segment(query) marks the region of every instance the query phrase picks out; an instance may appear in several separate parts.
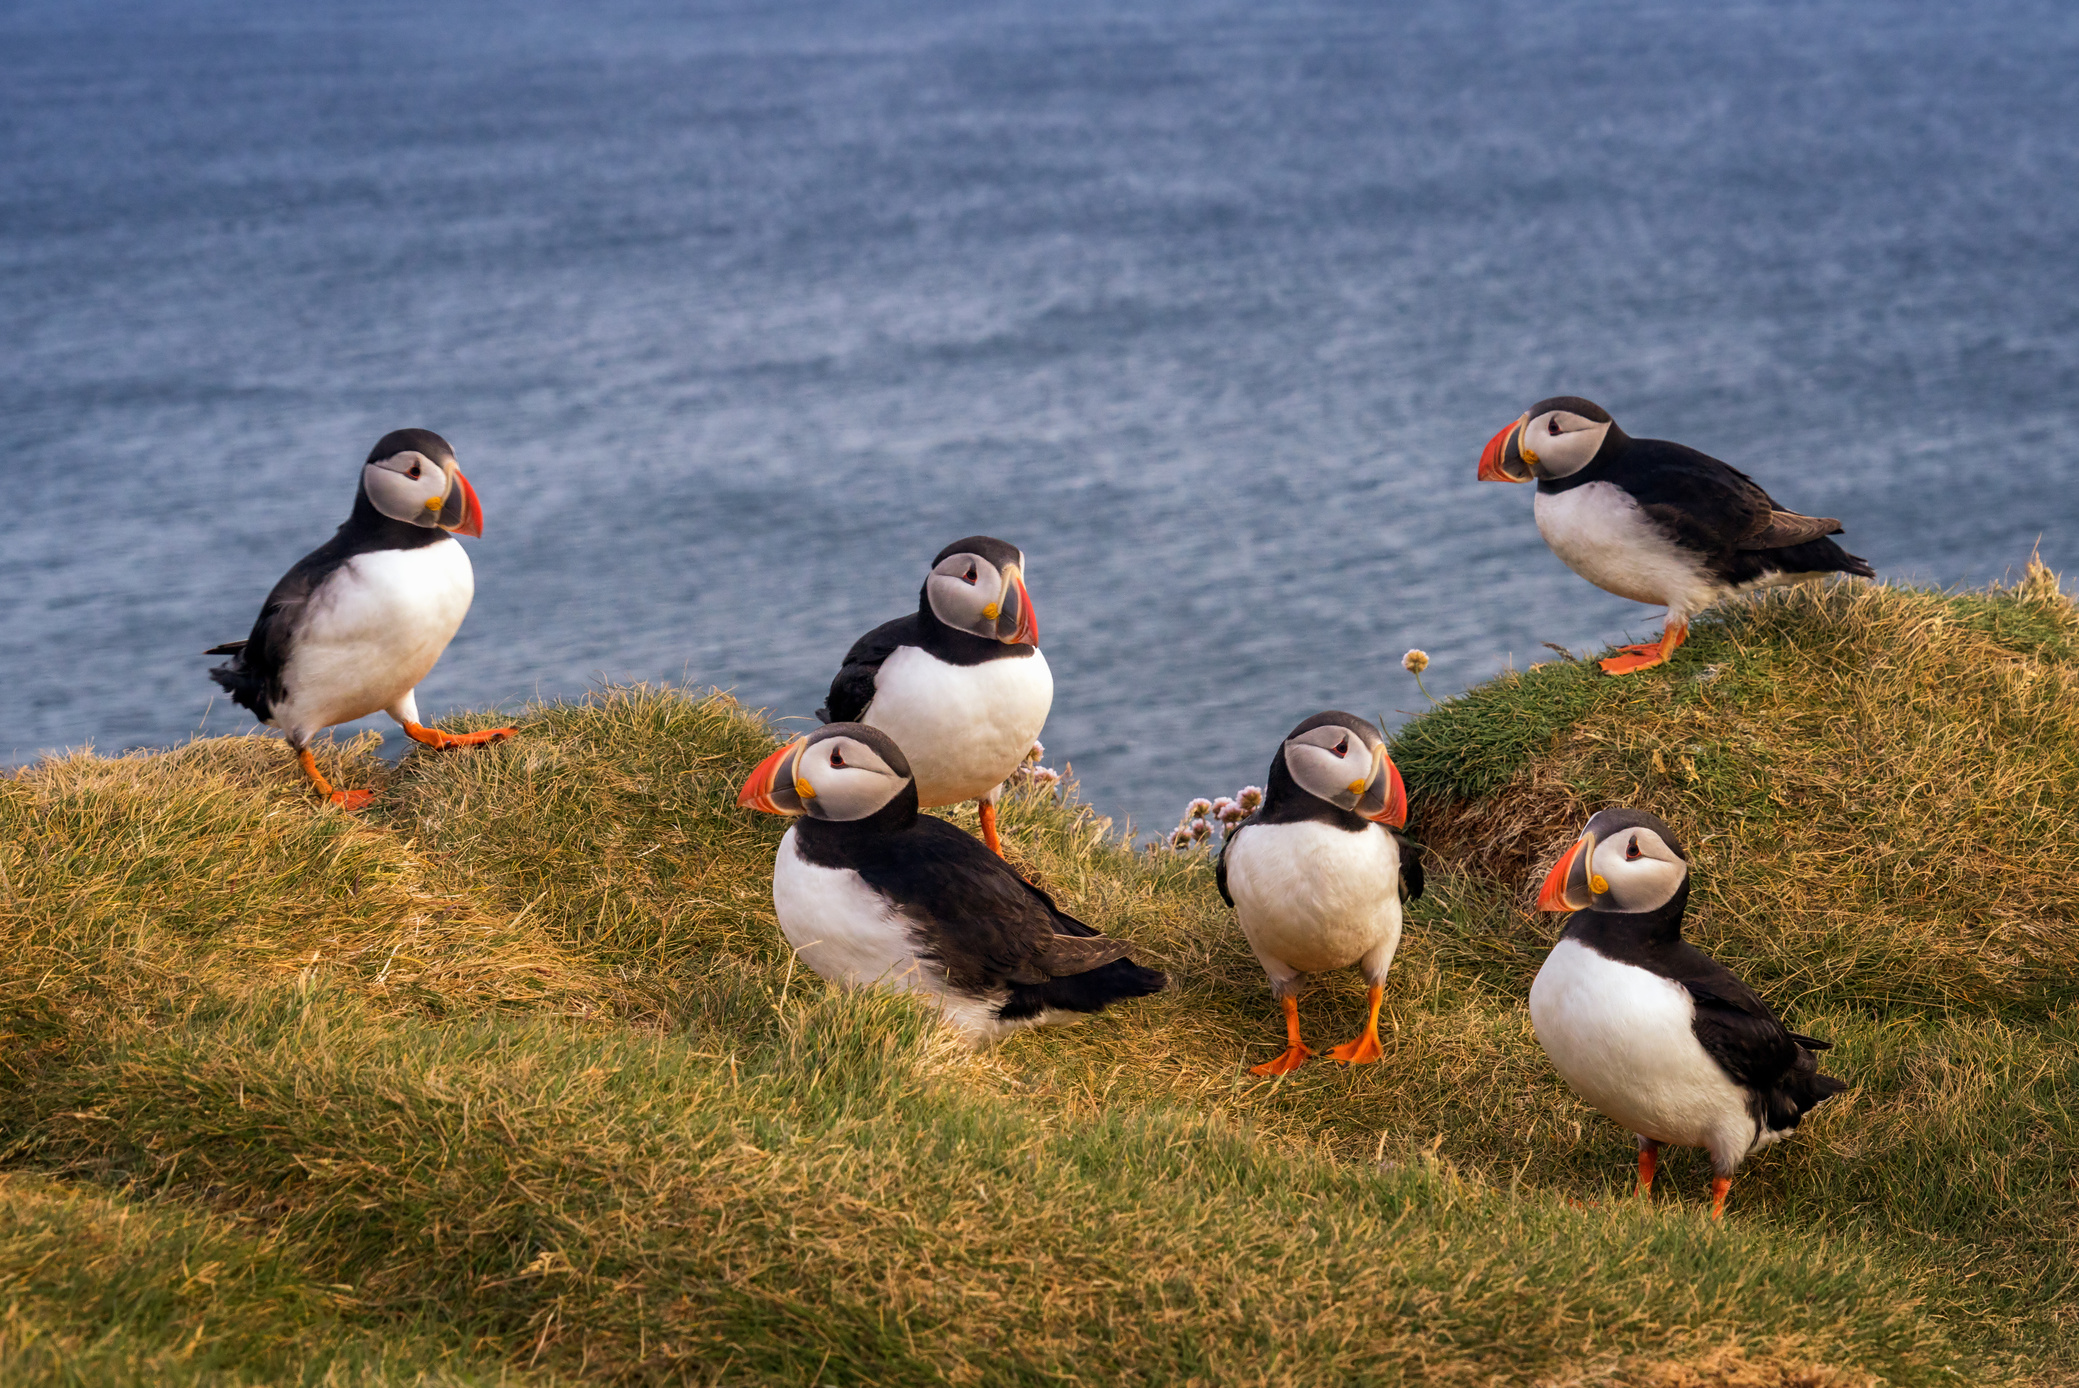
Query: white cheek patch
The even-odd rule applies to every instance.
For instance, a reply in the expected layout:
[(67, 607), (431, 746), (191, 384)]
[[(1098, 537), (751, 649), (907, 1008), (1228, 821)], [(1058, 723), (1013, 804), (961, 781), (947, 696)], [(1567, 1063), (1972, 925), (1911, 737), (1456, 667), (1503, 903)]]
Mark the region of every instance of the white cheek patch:
[(1372, 762), (1370, 749), (1353, 735), (1348, 735), (1349, 751), (1339, 758), (1331, 748), (1307, 743), (1296, 739), (1285, 743), (1286, 767), (1300, 786), (1318, 798), (1346, 809), (1355, 805), (1361, 792), (1349, 789), (1353, 781), (1368, 780)]
[[(1592, 877), (1599, 876), (1605, 880), (1611, 908), (1623, 912), (1642, 912), (1656, 909), (1672, 898), (1686, 877), (1686, 865), (1670, 858), (1657, 836), (1625, 828), (1598, 845), (1591, 861), (1591, 890), (1595, 885)], [(1636, 832), (1641, 856), (1630, 859), (1627, 854)]]
[[(447, 491), (447, 474), (438, 466), (428, 463), (423, 466), (420, 478), (414, 479), (403, 473), (375, 465), (364, 467), (363, 484), (371, 502), (379, 512), (393, 519), (430, 526), (437, 523), (440, 503)], [(431, 508), (426, 504), (430, 500), (436, 504)]]
[[(962, 561), (954, 573), (935, 572), (927, 581), (927, 592), (934, 615), (947, 625), (969, 633), (993, 638), (995, 634), (995, 617), (985, 614), (985, 607), (996, 602), (1002, 586), (1001, 576), (992, 564), (973, 556), (954, 556), (945, 567), (954, 567), (954, 561)], [(976, 576), (972, 585), (965, 580), (966, 562), (972, 562)]]
[[(1553, 478), (1569, 476), (1589, 464), (1599, 451), (1611, 425), (1606, 422), (1586, 428), (1567, 428), (1570, 422), (1579, 423), (1578, 417), (1552, 412), (1531, 421), (1525, 427), (1520, 447), (1527, 453), (1536, 452), (1541, 475)], [(1549, 429), (1556, 414), (1560, 418), (1562, 432), (1554, 436)]]

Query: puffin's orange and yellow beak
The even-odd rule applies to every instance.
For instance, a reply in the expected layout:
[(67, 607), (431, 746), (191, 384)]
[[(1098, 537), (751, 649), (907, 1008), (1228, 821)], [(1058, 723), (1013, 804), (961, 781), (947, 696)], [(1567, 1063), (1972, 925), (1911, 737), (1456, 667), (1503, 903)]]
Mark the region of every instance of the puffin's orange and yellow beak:
[(1367, 816), (1375, 822), (1384, 823), (1396, 829), (1405, 827), (1408, 814), (1408, 802), (1404, 783), (1395, 763), (1382, 751), (1386, 784), (1383, 808)]
[(1019, 603), (1019, 620), (1012, 639), (1013, 644), (1038, 644), (1038, 629), (1036, 613), (1021, 573), (1014, 577)]
[[(1585, 894), (1588, 858), (1593, 854), (1594, 836), (1583, 834), (1553, 867), (1542, 886), (1536, 906), (1540, 911), (1561, 912), (1583, 909), (1590, 904)], [(1573, 880), (1577, 874), (1584, 880), (1579, 882)], [(1581, 900), (1574, 899), (1577, 893), (1581, 894)]]
[(454, 485), (443, 509), (439, 525), (451, 533), (477, 537), (482, 535), (483, 514), (480, 502), (472, 486), (460, 469), (456, 468), (453, 473)]
[(1528, 420), (1527, 413), (1506, 426), (1490, 439), (1484, 449), (1479, 464), (1477, 476), (1480, 481), (1525, 482), (1533, 481), (1533, 475), (1523, 463), (1513, 438)]
[(738, 806), (773, 814), (794, 815), (804, 813), (800, 797), (795, 788), (794, 762), (807, 740), (805, 734), (781, 747), (758, 764), (739, 791)]

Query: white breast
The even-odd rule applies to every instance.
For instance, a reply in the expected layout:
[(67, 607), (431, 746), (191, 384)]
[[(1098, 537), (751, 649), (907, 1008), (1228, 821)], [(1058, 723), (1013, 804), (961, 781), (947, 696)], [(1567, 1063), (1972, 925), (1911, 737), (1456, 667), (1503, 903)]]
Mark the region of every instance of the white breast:
[(467, 614), (473, 595), (473, 571), (463, 546), (451, 536), (433, 544), (409, 550), (384, 550), (355, 555), (320, 584), (305, 607), (293, 636), (283, 677), (287, 697), (273, 709), (272, 723), (299, 737), (385, 709), (418, 685), (431, 670)]
[(1042, 730), (1052, 703), (1053, 681), (1043, 653), (996, 659), (969, 666), (949, 665), (917, 647), (902, 647), (888, 657), (877, 673), (874, 696), (860, 720), (889, 734), (906, 755), (915, 776), (921, 803), (926, 806), (954, 804), (978, 798), (1003, 781), (1022, 761)]
[(1640, 602), (1668, 606), (1671, 617), (1681, 621), (1707, 607), (1730, 591), (1708, 573), (1699, 557), (1684, 550), (1642, 511), (1633, 496), (1611, 482), (1595, 481), (1557, 493), (1537, 492), (1535, 504), (1537, 526), (1550, 547), (1574, 572), (1607, 591)]
[(871, 987), (921, 994), (935, 1000), (947, 1022), (973, 1044), (989, 1042), (1027, 1026), (1061, 1020), (1056, 1014), (1006, 1023), (994, 1015), (1008, 997), (1007, 991), (978, 995), (955, 991), (935, 964), (918, 957), (909, 925), (887, 900), (852, 870), (820, 866), (804, 859), (797, 849), (797, 830), (791, 827), (780, 843), (775, 862), (773, 897), (781, 932), (803, 963), (824, 979), (844, 988)]
[(1563, 938), (1552, 950), (1532, 985), (1529, 1004), (1536, 1036), (1559, 1073), (1582, 1100), (1631, 1131), (1660, 1142), (1708, 1148), (1727, 1172), (1756, 1145), (1757, 1133), (1746, 1092), (1705, 1051), (1692, 1030), (1695, 1003), (1682, 985), (1641, 968), (1611, 960), (1576, 940)]
[(1238, 832), (1226, 854), (1226, 879), (1243, 933), (1275, 982), (1364, 961), (1372, 982), (1383, 982), (1402, 932), (1399, 847), (1385, 827), (1374, 824), (1356, 833), (1316, 821), (1250, 825)]

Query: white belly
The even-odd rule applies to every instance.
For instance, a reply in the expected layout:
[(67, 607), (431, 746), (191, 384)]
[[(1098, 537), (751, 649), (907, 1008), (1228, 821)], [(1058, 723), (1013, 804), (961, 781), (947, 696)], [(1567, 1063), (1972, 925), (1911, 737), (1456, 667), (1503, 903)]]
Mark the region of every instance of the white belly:
[(1317, 822), (1249, 825), (1237, 835), (1227, 853), (1226, 881), (1244, 934), (1274, 980), (1341, 967), (1365, 960), (1373, 981), (1383, 981), (1402, 931), (1399, 848), (1388, 830), (1374, 823), (1358, 834)]
[(910, 763), (923, 806), (950, 805), (978, 798), (1005, 780), (1023, 760), (1043, 728), (1051, 705), (1053, 682), (1044, 654), (996, 659), (972, 666), (946, 664), (917, 647), (903, 647), (887, 658), (876, 675), (875, 694), (861, 720), (891, 736)]
[(1699, 558), (1683, 550), (1641, 510), (1635, 499), (1615, 484), (1598, 480), (1559, 493), (1538, 492), (1535, 502), (1536, 525), (1551, 549), (1577, 574), (1607, 591), (1640, 602), (1667, 606), (1675, 620), (1683, 620), (1711, 605), (1729, 591), (1709, 574)]
[(908, 925), (885, 899), (854, 872), (810, 863), (796, 851), (796, 829), (790, 828), (780, 843), (775, 862), (773, 897), (781, 932), (803, 963), (825, 980), (844, 988), (872, 987), (924, 995), (934, 1001), (947, 1021), (973, 1044), (989, 1042), (1027, 1026), (1065, 1020), (1059, 1013), (1005, 1023), (994, 1015), (1008, 997), (1007, 991), (978, 995), (955, 992), (936, 965), (919, 958)]
[(325, 580), (310, 598), (292, 642), (283, 675), (286, 698), (274, 707), (272, 723), (299, 737), (382, 710), (415, 688), (432, 669), (464, 619), (473, 598), (473, 571), (461, 543), (450, 537), (417, 549), (377, 551), (354, 556)]
[(1582, 1100), (1627, 1129), (1659, 1142), (1708, 1148), (1726, 1171), (1756, 1145), (1756, 1125), (1748, 1107), (1748, 1096), (1705, 1051), (1692, 1030), (1695, 1003), (1681, 985), (1640, 968), (1610, 960), (1576, 940), (1562, 939), (1552, 950), (1532, 985), (1529, 1004), (1536, 1036), (1557, 1071)]

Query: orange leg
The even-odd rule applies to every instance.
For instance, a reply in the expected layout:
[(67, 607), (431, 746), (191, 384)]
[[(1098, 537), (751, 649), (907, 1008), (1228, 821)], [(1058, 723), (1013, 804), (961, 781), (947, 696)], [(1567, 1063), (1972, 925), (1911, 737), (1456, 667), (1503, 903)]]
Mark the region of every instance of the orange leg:
[(1004, 856), (996, 824), (996, 807), (991, 801), (981, 801), (978, 810), (983, 839), (986, 847), (1000, 858)]
[(1359, 1038), (1332, 1048), (1328, 1053), (1331, 1059), (1351, 1064), (1363, 1064), (1381, 1060), (1383, 1053), (1378, 1034), (1378, 1021), (1383, 995), (1383, 985), (1372, 985), (1369, 990), (1369, 1016), (1365, 1031)]
[(461, 734), (450, 734), (412, 722), (407, 722), (401, 725), (406, 734), (415, 741), (438, 750), (461, 746), (473, 746), (507, 739), (516, 735), (516, 728), (508, 727)]
[(1636, 1189), (1636, 1195), (1649, 1198), (1656, 1174), (1658, 1144), (1648, 1141), (1641, 1144), (1638, 1155), (1638, 1183)]
[(1731, 1185), (1731, 1177), (1715, 1176), (1711, 1182), (1712, 1202), (1711, 1214), (1714, 1221), (1722, 1219), (1726, 1201)]
[(1270, 1061), (1251, 1067), (1251, 1074), (1274, 1076), (1289, 1073), (1315, 1054), (1301, 1039), (1296, 998), (1289, 996), (1282, 999), (1288, 1043), (1285, 1051)]
[(1666, 663), (1686, 639), (1687, 628), (1685, 623), (1669, 620), (1664, 626), (1662, 637), (1657, 643), (1620, 647), (1617, 654), (1598, 662), (1606, 673), (1617, 675), (1631, 673)]
[(301, 766), (323, 798), (350, 811), (358, 810), (371, 803), (374, 797), (372, 792), (364, 789), (348, 790), (335, 790), (318, 769), (311, 751), (305, 748), (298, 751)]

